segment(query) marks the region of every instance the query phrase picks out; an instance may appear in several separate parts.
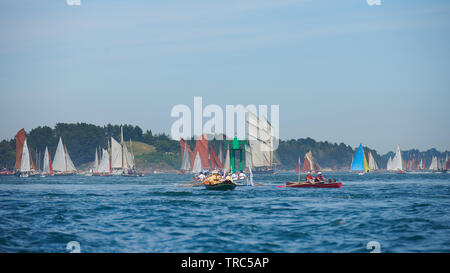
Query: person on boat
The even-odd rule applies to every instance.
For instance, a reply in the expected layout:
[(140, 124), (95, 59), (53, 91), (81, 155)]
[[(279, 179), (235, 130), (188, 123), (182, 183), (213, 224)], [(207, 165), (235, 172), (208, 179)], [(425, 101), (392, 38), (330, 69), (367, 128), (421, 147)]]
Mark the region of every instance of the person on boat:
[(238, 179), (241, 180), (246, 179), (246, 176), (244, 172), (240, 172), (238, 176)]
[(306, 182), (313, 183), (314, 183), (314, 177), (312, 176), (310, 171), (309, 171), (306, 176), (306, 178), (305, 176)]
[(208, 184), (216, 184), (220, 182), (221, 178), (218, 173), (217, 171), (213, 171), (211, 176), (207, 178), (205, 182)]
[(198, 180), (203, 181), (206, 177), (204, 173), (203, 172), (199, 172), (201, 173), (198, 175)]
[(323, 176), (321, 172), (318, 172), (318, 174), (315, 179), (315, 182), (326, 182), (326, 178)]
[(234, 180), (238, 179), (238, 176), (236, 172), (234, 172), (231, 177), (232, 177), (233, 181)]

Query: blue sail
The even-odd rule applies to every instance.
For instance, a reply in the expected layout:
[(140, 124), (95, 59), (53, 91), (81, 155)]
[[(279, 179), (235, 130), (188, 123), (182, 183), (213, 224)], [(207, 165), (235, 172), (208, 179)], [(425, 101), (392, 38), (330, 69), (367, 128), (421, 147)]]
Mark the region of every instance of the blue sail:
[(364, 154), (362, 144), (360, 144), (355, 154), (354, 159), (352, 163), (351, 170), (354, 171), (364, 171)]

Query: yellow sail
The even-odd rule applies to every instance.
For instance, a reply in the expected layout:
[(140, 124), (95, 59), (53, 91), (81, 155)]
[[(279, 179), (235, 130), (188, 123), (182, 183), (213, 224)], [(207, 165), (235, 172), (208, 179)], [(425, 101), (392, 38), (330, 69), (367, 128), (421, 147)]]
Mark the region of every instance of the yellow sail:
[(366, 157), (364, 152), (363, 151), (364, 161), (364, 172), (369, 172), (370, 170)]

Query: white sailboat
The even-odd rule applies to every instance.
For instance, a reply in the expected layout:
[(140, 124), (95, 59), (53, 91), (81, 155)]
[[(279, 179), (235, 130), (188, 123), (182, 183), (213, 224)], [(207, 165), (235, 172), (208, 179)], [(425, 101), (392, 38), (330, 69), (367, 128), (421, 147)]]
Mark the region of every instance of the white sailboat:
[(434, 171), (438, 171), (440, 169), (439, 166), (440, 165), (439, 162), (438, 158), (435, 156), (433, 156), (432, 159), (432, 161), (430, 165), (429, 170)]
[(184, 148), (183, 157), (181, 166), (181, 170), (186, 173), (188, 173), (190, 171), (190, 167), (191, 161), (190, 162), (189, 152), (187, 148), (187, 143)]
[(73, 174), (77, 171), (72, 161), (65, 145), (63, 145), (62, 139), (60, 136), (57, 148), (55, 153), (53, 165), (53, 170), (55, 175), (66, 175)]
[(246, 121), (248, 133), (249, 149), (246, 149), (246, 166), (253, 168), (253, 173), (274, 173), (273, 165), (276, 164), (277, 157), (274, 157), (274, 149), (273, 144), (274, 138), (273, 127), (268, 121), (262, 118), (258, 118), (256, 115), (249, 111), (246, 111)]
[(391, 171), (392, 169), (392, 157), (389, 157), (387, 164), (387, 169), (386, 167), (387, 171)]
[(400, 172), (404, 172), (404, 169), (402, 156), (401, 151), (399, 146), (398, 145), (396, 153), (394, 157), (391, 162), (391, 165), (389, 171)]
[(53, 175), (53, 170), (51, 161), (50, 156), (48, 151), (48, 147), (46, 146), (45, 152), (44, 154), (44, 158), (42, 174), (44, 176)]
[(197, 152), (192, 169), (192, 173), (200, 173), (202, 169), (201, 158), (200, 159), (200, 154), (201, 153)]
[[(111, 139), (111, 166), (113, 175), (132, 175), (133, 173), (137, 174), (135, 168), (134, 156), (128, 150), (125, 142), (123, 136), (123, 127), (121, 127), (121, 136), (120, 143), (116, 141), (112, 136)], [(131, 138), (130, 140), (130, 146), (131, 144)]]
[(378, 166), (372, 154), (371, 153), (370, 151), (369, 154), (369, 163), (368, 161), (369, 167), (371, 171), (378, 170)]
[(104, 149), (102, 151), (102, 155), (98, 168), (98, 173), (104, 175), (109, 175), (111, 172), (110, 158), (108, 150)]
[(30, 172), (31, 172), (31, 163), (29, 150), (27, 144), (27, 140), (25, 139), (23, 146), (21, 161), (20, 170), (20, 177), (28, 177)]

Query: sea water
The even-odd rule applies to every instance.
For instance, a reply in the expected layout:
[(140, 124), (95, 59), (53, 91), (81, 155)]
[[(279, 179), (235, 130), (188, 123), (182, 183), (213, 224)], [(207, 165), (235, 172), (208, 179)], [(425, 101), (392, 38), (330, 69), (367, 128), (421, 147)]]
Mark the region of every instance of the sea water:
[(255, 175), (254, 181), (264, 186), (241, 186), (232, 191), (209, 191), (202, 187), (181, 187), (175, 185), (192, 180), (190, 175), (158, 174), (141, 177), (88, 177), (79, 175), (58, 177), (0, 177), (0, 252), (66, 252), (67, 243), (75, 241), (79, 246), (81, 252), (362, 252), (370, 252), (366, 245), (374, 240), (381, 252), (450, 252), (450, 174), (384, 174), (370, 173), (363, 176), (349, 173), (324, 173), (327, 178), (334, 178), (343, 183), (343, 188), (333, 189), (301, 188), (282, 188), (276, 186), (298, 179), (296, 173), (281, 173), (274, 175)]

